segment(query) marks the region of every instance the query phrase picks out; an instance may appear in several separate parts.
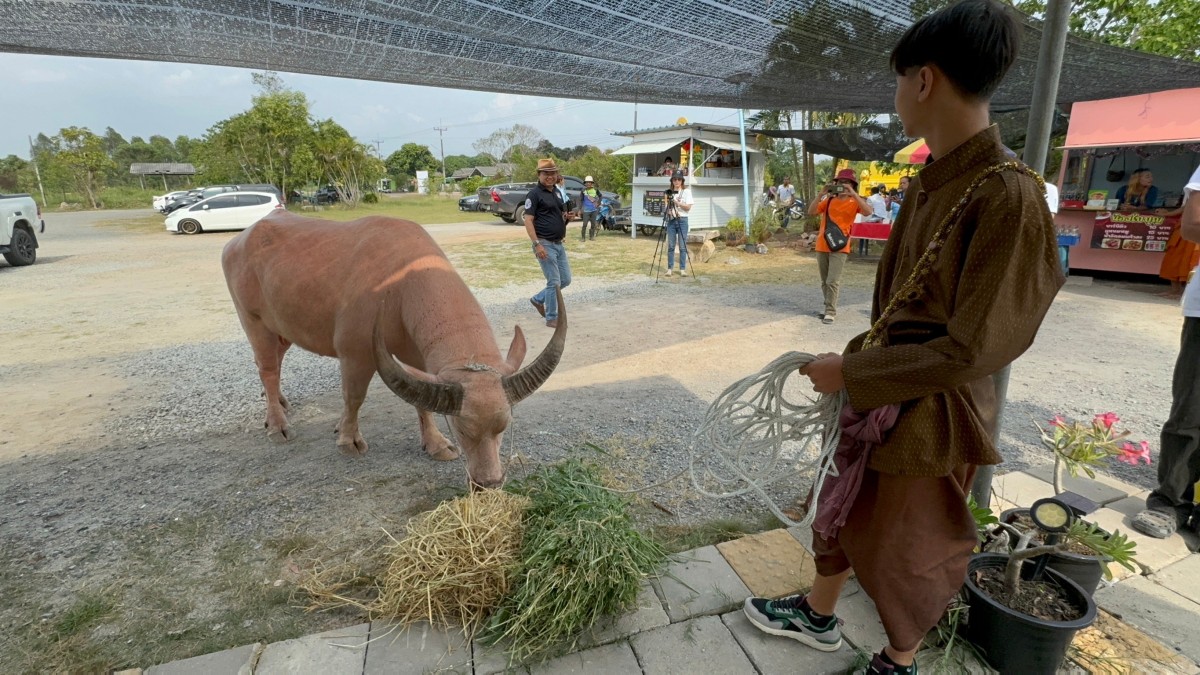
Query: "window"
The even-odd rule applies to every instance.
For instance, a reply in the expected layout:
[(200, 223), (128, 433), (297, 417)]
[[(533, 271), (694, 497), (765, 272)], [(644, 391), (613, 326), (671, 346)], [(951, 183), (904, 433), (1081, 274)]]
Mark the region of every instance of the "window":
[(271, 198), (265, 195), (249, 194), (236, 194), (237, 206), (250, 206), (266, 204), (270, 202)]
[(205, 203), (210, 210), (228, 208), (238, 206), (237, 195), (224, 195), (222, 196), (214, 197)]

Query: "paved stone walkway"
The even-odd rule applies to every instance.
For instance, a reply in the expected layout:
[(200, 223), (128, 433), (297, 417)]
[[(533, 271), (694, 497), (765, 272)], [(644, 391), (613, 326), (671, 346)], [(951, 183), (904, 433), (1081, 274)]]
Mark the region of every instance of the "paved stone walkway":
[[(855, 663), (855, 648), (867, 653), (877, 651), (886, 640), (871, 601), (851, 579), (838, 606), (847, 645), (834, 653), (821, 653), (786, 639), (765, 635), (751, 626), (739, 608), (748, 595), (780, 596), (808, 589), (815, 573), (806, 530), (776, 530), (684, 553), (662, 578), (644, 584), (634, 609), (597, 627), (585, 636), (576, 652), (528, 669), (510, 671), (530, 675), (643, 673), (653, 675), (683, 673), (727, 674), (844, 673)], [(1095, 593), (1102, 611), (1095, 626), (1078, 634), (1075, 643), (1081, 654), (1063, 673), (1200, 673), (1200, 646), (1195, 627), (1200, 619), (1200, 556), (1191, 555), (1183, 537), (1157, 541), (1132, 532), (1128, 523), (1144, 503), (1145, 492), (1102, 476), (1096, 480), (1068, 480), (1065, 487), (1103, 504), (1093, 519), (1107, 529), (1121, 528), (1137, 542), (1142, 574), (1126, 573)], [(149, 668), (145, 675), (277, 675), (288, 673), (367, 675), (399, 673), (456, 673), (484, 675), (506, 671), (505, 654), (466, 641), (462, 633), (419, 625), (403, 632), (377, 622), (268, 645), (257, 644)], [(1046, 473), (1010, 473), (996, 478), (993, 508), (1028, 504), (1053, 492)]]

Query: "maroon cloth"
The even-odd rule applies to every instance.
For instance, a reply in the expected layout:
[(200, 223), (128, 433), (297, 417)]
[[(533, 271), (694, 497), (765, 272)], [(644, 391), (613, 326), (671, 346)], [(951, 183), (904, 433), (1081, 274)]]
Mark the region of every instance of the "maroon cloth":
[(828, 539), (836, 538), (839, 530), (845, 523), (860, 489), (863, 475), (867, 467), (871, 447), (881, 442), (885, 434), (896, 422), (900, 409), (898, 405), (887, 405), (862, 413), (855, 410), (847, 403), (840, 412), (839, 423), (841, 434), (834, 458), (835, 475), (828, 476), (822, 486), (817, 505), (817, 513), (812, 527), (817, 534)]

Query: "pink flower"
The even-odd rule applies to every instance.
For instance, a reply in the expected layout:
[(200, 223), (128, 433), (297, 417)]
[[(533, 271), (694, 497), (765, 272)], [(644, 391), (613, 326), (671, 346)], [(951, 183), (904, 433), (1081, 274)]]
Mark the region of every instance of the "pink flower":
[(1108, 412), (1101, 415), (1096, 415), (1093, 422), (1097, 427), (1102, 426), (1106, 429), (1111, 429), (1113, 425), (1120, 421), (1117, 415), (1112, 412)]
[(1130, 442), (1126, 442), (1120, 447), (1121, 455), (1116, 458), (1120, 461), (1132, 465), (1138, 465), (1140, 459), (1144, 459), (1147, 465), (1151, 464), (1150, 451), (1150, 447), (1148, 441), (1142, 441), (1136, 445)]
[(1049, 423), (1054, 427), (1061, 428), (1065, 428), (1067, 425), (1065, 419), (1060, 415), (1056, 415)]

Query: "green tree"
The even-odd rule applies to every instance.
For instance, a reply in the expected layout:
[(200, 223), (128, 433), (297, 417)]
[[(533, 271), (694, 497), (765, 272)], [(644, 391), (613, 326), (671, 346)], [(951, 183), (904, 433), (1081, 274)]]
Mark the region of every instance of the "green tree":
[[(418, 170), (433, 170), (441, 166), (427, 146), (414, 143), (405, 143), (401, 148), (391, 153), (384, 162), (388, 173), (394, 177), (407, 176), (414, 176)], [(447, 171), (452, 171), (448, 164)]]
[(104, 139), (86, 128), (70, 127), (61, 130), (56, 140), (61, 150), (54, 156), (54, 164), (64, 174), (69, 177), (76, 190), (88, 199), (92, 208), (100, 208), (99, 192), (104, 187), (107, 175), (116, 169), (116, 165), (106, 153)]
[(29, 170), (29, 162), (15, 155), (10, 155), (0, 160), (0, 192), (12, 193), (20, 191), (22, 173)]
[(315, 126), (312, 147), (318, 170), (326, 182), (336, 187), (343, 203), (351, 207), (358, 205), (363, 193), (362, 186), (372, 184), (385, 174), (385, 166), (365, 145), (357, 141), (341, 126), (330, 119), (318, 122)]
[[(1118, 46), (1175, 58), (1200, 61), (1200, 3), (1195, 0), (1074, 0), (1068, 28), (1074, 34)], [(1046, 0), (1016, 0), (1013, 4), (1018, 10), (1040, 19), (1044, 17), (1047, 5)]]

